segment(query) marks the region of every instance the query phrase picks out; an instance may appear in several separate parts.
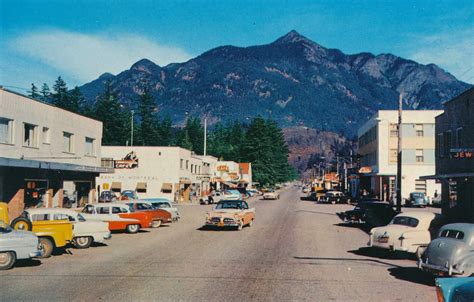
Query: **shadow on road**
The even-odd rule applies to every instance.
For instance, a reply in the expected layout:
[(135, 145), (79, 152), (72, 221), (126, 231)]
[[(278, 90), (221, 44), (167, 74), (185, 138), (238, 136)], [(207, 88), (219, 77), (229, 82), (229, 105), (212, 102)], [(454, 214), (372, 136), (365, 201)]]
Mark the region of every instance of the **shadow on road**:
[(225, 231), (223, 232), (232, 231), (236, 231), (236, 227), (218, 227), (206, 226), (202, 226), (196, 230), (201, 231), (211, 231), (220, 232)]
[(361, 230), (368, 234), (369, 233), (371, 228), (367, 226), (366, 225), (361, 223), (362, 224), (346, 223), (338, 223), (333, 225), (337, 226), (351, 228), (356, 228)]
[[(294, 259), (303, 260), (313, 260), (326, 261), (353, 262), (366, 262), (380, 264), (386, 266), (399, 268), (400, 266), (391, 263), (373, 259), (365, 259), (345, 258), (337, 258), (317, 257), (301, 257), (295, 256)], [(306, 263), (309, 264), (318, 264), (316, 263)]]
[(22, 259), (16, 261), (14, 266), (15, 268), (28, 267), (33, 267), (41, 265), (41, 261), (36, 259)]
[(333, 213), (322, 212), (314, 211), (302, 210), (298, 210), (294, 212), (304, 212), (318, 214), (327, 215), (333, 216), (337, 215)]
[(95, 242), (95, 240), (91, 245), (91, 247), (98, 248), (103, 247), (107, 247), (108, 245), (104, 243), (99, 242)]
[(387, 269), (391, 275), (398, 279), (411, 282), (425, 285), (430, 286), (435, 286), (435, 280), (433, 276), (429, 274), (424, 272), (416, 267), (396, 267), (392, 268)]
[(383, 259), (387, 259), (398, 260), (403, 259), (412, 260), (416, 260), (416, 259), (415, 255), (403, 252), (398, 252), (390, 251), (386, 249), (373, 248), (369, 247), (363, 247), (356, 250), (349, 251), (347, 252), (355, 254), (357, 255), (376, 258)]

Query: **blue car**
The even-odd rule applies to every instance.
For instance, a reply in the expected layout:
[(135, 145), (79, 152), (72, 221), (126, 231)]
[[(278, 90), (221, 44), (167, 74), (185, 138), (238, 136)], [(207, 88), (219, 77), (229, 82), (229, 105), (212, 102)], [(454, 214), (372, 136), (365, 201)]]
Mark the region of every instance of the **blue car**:
[(425, 193), (421, 192), (411, 192), (409, 198), (406, 202), (406, 206), (413, 207), (424, 207), (428, 205), (429, 205), (429, 199), (426, 195)]
[(436, 287), (437, 292), (438, 302), (470, 302), (474, 301), (474, 277), (466, 277), (464, 278), (440, 278), (436, 279)]

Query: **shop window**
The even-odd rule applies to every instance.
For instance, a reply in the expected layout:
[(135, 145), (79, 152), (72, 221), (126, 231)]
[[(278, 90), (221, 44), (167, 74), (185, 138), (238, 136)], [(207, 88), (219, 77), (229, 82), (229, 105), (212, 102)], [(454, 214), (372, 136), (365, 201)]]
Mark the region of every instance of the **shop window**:
[(63, 133), (63, 152), (70, 153), (74, 153), (74, 144), (73, 140), (74, 136), (72, 133), (64, 132)]
[(416, 158), (416, 162), (420, 163), (424, 162), (424, 153), (423, 149), (416, 149), (415, 152)]
[(0, 118), (0, 143), (9, 144), (13, 144), (13, 120), (8, 119), (4, 118)]
[(37, 147), (38, 126), (26, 123), (24, 123), (24, 132), (23, 130), (24, 135), (23, 142), (23, 146), (30, 147)]
[(95, 139), (87, 137), (85, 139), (85, 155), (90, 156), (95, 156)]
[(415, 124), (416, 136), (420, 137), (424, 136), (423, 124)]
[(50, 129), (47, 127), (43, 127), (42, 130), (42, 134), (43, 144), (50, 144)]

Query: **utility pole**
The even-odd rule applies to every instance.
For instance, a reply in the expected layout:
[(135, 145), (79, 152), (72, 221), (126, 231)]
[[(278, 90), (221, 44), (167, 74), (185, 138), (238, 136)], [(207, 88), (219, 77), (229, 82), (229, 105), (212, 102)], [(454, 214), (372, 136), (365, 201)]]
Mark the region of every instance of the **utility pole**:
[(131, 110), (131, 146), (133, 146), (133, 140), (134, 124), (134, 112), (135, 114), (134, 110)]
[(208, 155), (207, 154), (207, 118), (204, 118), (204, 156)]
[(402, 198), (401, 194), (402, 178), (402, 111), (403, 97), (403, 93), (400, 93), (399, 98), (398, 122), (397, 128), (398, 132), (397, 157), (397, 184), (396, 195), (397, 199), (396, 210), (401, 213), (401, 204)]

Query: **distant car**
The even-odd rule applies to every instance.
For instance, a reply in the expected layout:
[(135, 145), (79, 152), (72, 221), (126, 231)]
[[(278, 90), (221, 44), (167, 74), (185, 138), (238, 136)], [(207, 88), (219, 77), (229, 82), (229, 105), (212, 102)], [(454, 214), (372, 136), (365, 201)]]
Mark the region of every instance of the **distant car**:
[(411, 193), (410, 194), (409, 199), (406, 200), (405, 206), (412, 207), (424, 207), (428, 206), (430, 202), (428, 197), (427, 197), (425, 193), (421, 192), (413, 192)]
[(438, 302), (470, 302), (474, 301), (474, 277), (468, 277), (464, 278), (436, 278), (436, 287)]
[(144, 199), (142, 200), (149, 201), (155, 208), (160, 209), (167, 211), (171, 214), (173, 220), (176, 221), (180, 219), (180, 214), (178, 208), (175, 206), (173, 204), (170, 200), (163, 198), (162, 199), (158, 198), (153, 198), (155, 199)]
[(381, 226), (388, 224), (393, 218), (397, 213), (390, 204), (378, 200), (374, 202), (361, 202), (355, 206), (353, 210), (342, 212), (337, 213), (338, 217), (345, 223), (360, 224), (366, 224), (368, 227)]
[(307, 196), (303, 196), (299, 198), (302, 200), (313, 201), (317, 201), (318, 197), (317, 199), (317, 192), (313, 192), (309, 193)]
[(350, 202), (350, 198), (343, 193), (338, 191), (329, 191), (325, 193), (325, 195), (320, 198), (319, 197), (319, 202), (322, 203), (329, 203), (333, 204), (340, 203), (348, 203)]
[(310, 192), (310, 188), (306, 187), (303, 187), (302, 189), (302, 193), (309, 193)]
[(115, 202), (117, 199), (115, 193), (111, 191), (102, 191), (100, 194), (99, 198), (99, 202)]
[(33, 232), (25, 231), (18, 231), (13, 229), (4, 222), (0, 220), (0, 270), (7, 270), (13, 267), (16, 261), (20, 259), (28, 259), (41, 256), (41, 253), (38, 249), (38, 237)]
[(425, 271), (442, 276), (451, 276), (455, 275), (466, 276), (470, 276), (474, 274), (474, 224), (466, 223), (455, 223), (443, 226), (440, 230), (438, 238), (430, 242), (418, 263), (419, 268)]
[(126, 190), (122, 191), (119, 198), (117, 199), (122, 200), (128, 200), (139, 199), (139, 197), (136, 191), (132, 190)]
[(255, 218), (255, 209), (248, 206), (247, 202), (240, 200), (224, 200), (217, 203), (213, 210), (206, 214), (206, 219), (205, 226), (224, 227), (236, 227), (238, 231), (242, 229), (245, 225), (252, 226)]
[(206, 197), (201, 198), (200, 200), (200, 204), (210, 204), (217, 203), (222, 200), (241, 200), (242, 196), (240, 192), (236, 191), (229, 190), (226, 190), (222, 191), (216, 191)]
[(370, 231), (368, 246), (376, 248), (387, 249), (391, 251), (399, 251), (411, 253), (415, 253), (420, 257), (425, 248), (430, 242), (437, 228), (441, 222), (441, 215), (430, 212), (403, 212), (394, 217), (392, 221), (388, 225), (374, 228)]
[(266, 192), (263, 195), (263, 199), (266, 200), (270, 199), (272, 200), (276, 200), (280, 198), (280, 197), (279, 193), (273, 190), (270, 190)]

